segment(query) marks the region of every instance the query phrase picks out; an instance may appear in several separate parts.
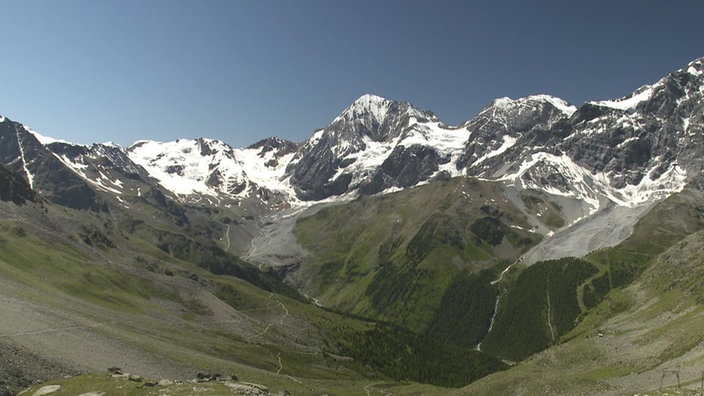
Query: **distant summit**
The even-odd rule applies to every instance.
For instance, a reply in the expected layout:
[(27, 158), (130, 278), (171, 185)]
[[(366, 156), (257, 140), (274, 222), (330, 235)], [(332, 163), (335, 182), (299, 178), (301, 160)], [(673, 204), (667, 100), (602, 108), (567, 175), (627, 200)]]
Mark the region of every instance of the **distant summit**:
[(519, 99), (500, 98), (493, 101), (476, 116), (456, 127), (448, 127), (431, 111), (420, 109), (407, 102), (395, 101), (371, 94), (362, 95), (334, 118), (328, 126), (315, 132), (307, 141), (299, 144), (276, 138), (264, 139), (243, 149), (236, 149), (220, 141), (205, 139), (183, 139), (172, 142), (139, 141), (125, 150), (115, 145), (80, 146), (46, 137), (3, 118), (3, 162), (26, 177), (30, 184), (60, 193), (41, 176), (46, 164), (53, 163), (54, 172), (64, 172), (82, 188), (126, 195), (125, 185), (118, 173), (137, 175), (144, 181), (153, 180), (182, 200), (239, 200), (251, 197), (276, 197), (275, 201), (295, 205), (323, 200), (349, 200), (359, 195), (390, 192), (449, 177), (472, 176), (554, 194), (558, 193), (588, 203), (589, 213), (597, 212), (607, 202), (625, 206), (638, 205), (682, 189), (687, 184), (700, 185), (704, 158), (700, 132), (702, 128), (702, 59), (697, 59), (653, 84), (644, 86), (620, 99), (588, 102), (578, 107), (552, 95), (534, 95)]

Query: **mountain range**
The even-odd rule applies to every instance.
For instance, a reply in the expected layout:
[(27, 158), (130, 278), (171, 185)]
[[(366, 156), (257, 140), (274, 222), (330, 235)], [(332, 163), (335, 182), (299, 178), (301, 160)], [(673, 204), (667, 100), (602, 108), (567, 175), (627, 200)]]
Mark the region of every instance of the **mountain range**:
[[(620, 99), (587, 102), (578, 106), (549, 95), (497, 99), (460, 126), (448, 126), (430, 111), (370, 94), (360, 97), (302, 144), (271, 137), (241, 149), (206, 137), (165, 142), (141, 140), (126, 148), (112, 143), (79, 145), (48, 137), (0, 115), (0, 197), (3, 203), (0, 244), (8, 252), (7, 241), (33, 241), (37, 256), (49, 257), (54, 246), (67, 246), (59, 275), (82, 279), (42, 284), (42, 271), (55, 272), (53, 265), (27, 270), (35, 256), (15, 260), (7, 252), (3, 269), (13, 285), (27, 284), (42, 291), (31, 299), (38, 313), (48, 308), (40, 302), (55, 295), (114, 311), (133, 305), (136, 311), (165, 310), (165, 318), (187, 322), (181, 336), (193, 336), (196, 323), (217, 338), (221, 329), (204, 322), (240, 321), (236, 333), (249, 346), (259, 324), (268, 331), (280, 318), (281, 333), (257, 345), (275, 356), (238, 358), (215, 348), (190, 347), (188, 354), (216, 357), (223, 367), (226, 362), (276, 373), (261, 378), (275, 382), (283, 368), (282, 353), (301, 366), (289, 376), (312, 378), (389, 378), (456, 387), (523, 361), (504, 373), (520, 373), (534, 354), (552, 350), (595, 329), (583, 327), (613, 299), (646, 282), (640, 277), (656, 271), (650, 264), (678, 261), (662, 254), (687, 237), (696, 245), (704, 198), (704, 57)], [(405, 339), (407, 348), (432, 340), (472, 358), (472, 378), (414, 376), (409, 365), (405, 377), (354, 346), (361, 336), (371, 345), (390, 336)], [(301, 333), (285, 334), (284, 317), (248, 315), (248, 309), (274, 310), (293, 306), (290, 320), (305, 324)], [(79, 313), (65, 311), (64, 321), (104, 324), (109, 315), (86, 308)], [(52, 346), (61, 365), (89, 372), (108, 358), (82, 365)], [(122, 341), (141, 351), (134, 328), (127, 326), (118, 334)], [(159, 297), (138, 294), (134, 279), (146, 281)], [(159, 337), (162, 324), (139, 317), (152, 337)], [(152, 374), (182, 373), (184, 361)], [(615, 392), (638, 390), (597, 378)], [(28, 356), (42, 355), (26, 341), (17, 342)], [(322, 322), (334, 320), (350, 321), (344, 330)], [(650, 250), (638, 245), (648, 238), (655, 238)], [(19, 291), (4, 297), (21, 304)], [(102, 285), (104, 292), (88, 292), (92, 284)], [(503, 370), (487, 378), (498, 384)], [(679, 208), (676, 214), (665, 215), (664, 208)], [(73, 259), (82, 263), (78, 271), (69, 264)], [(100, 262), (99, 270), (88, 270), (91, 262)], [(662, 369), (659, 362), (640, 371)], [(176, 290), (187, 281), (189, 293)], [(302, 358), (313, 350), (320, 358)], [(96, 271), (101, 282), (86, 276)], [(306, 368), (323, 364), (320, 372)], [(517, 333), (524, 328), (530, 340)]]

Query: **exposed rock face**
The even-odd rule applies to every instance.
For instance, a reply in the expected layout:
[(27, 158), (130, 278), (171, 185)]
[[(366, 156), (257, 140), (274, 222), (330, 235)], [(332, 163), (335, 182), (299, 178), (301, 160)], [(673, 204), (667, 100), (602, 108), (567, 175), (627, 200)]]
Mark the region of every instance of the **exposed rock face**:
[(16, 174), (21, 174), (32, 188), (54, 203), (76, 209), (90, 209), (97, 210), (99, 205), (95, 198), (95, 193), (82, 179), (66, 168), (56, 156), (31, 133), (22, 125), (5, 118), (0, 125), (0, 161)]
[(501, 167), (510, 159), (516, 160), (516, 155), (523, 152), (522, 148), (547, 148), (560, 141), (568, 132), (563, 130), (565, 122), (576, 109), (562, 100), (545, 95), (538, 95), (515, 100), (507, 98), (497, 99), (475, 117), (463, 125), (469, 132), (470, 137), (465, 144), (465, 150), (457, 165), (458, 169), (467, 169), (469, 175), (491, 177), (500, 176), (505, 170)]
[(0, 200), (5, 201), (10, 201), (18, 205), (24, 204), (27, 201), (33, 201), (36, 199), (36, 195), (27, 182), (22, 176), (11, 171), (4, 165), (0, 164)]
[[(348, 167), (358, 161), (364, 161), (366, 156), (355, 155), (380, 146), (394, 146), (394, 141), (398, 140), (408, 127), (417, 122), (438, 121), (433, 113), (417, 109), (406, 102), (395, 102), (372, 95), (364, 95), (346, 109), (326, 128), (315, 133), (311, 139), (304, 143), (287, 168), (287, 173), (291, 175), (291, 183), (302, 200), (318, 200), (345, 193), (352, 187), (360, 186), (350, 184), (355, 180), (368, 175), (354, 174), (354, 167)], [(375, 154), (387, 154), (384, 149)]]
[(690, 63), (687, 67), (669, 75), (652, 85), (642, 87), (630, 95), (619, 100), (587, 103), (571, 120), (574, 131), (563, 145), (564, 151), (578, 163), (593, 171), (612, 174), (611, 185), (616, 188), (639, 184), (643, 178), (655, 180), (676, 165), (685, 169), (689, 182), (699, 179), (702, 168), (702, 127), (704, 103), (702, 59)]
[(408, 147), (398, 145), (381, 165), (371, 178), (371, 180), (360, 187), (361, 192), (367, 194), (375, 194), (383, 191), (388, 188), (393, 187), (408, 188), (428, 179), (437, 173), (440, 165), (450, 162), (450, 158), (441, 156), (438, 152), (429, 147), (416, 145)]
[(275, 137), (263, 139), (247, 147), (246, 149), (259, 150), (257, 155), (261, 158), (265, 158), (268, 153), (273, 153), (273, 159), (265, 164), (267, 167), (274, 167), (278, 166), (280, 160), (288, 155), (297, 151), (299, 145), (293, 142)]
[(432, 113), (418, 110), (405, 103), (393, 102), (369, 95), (364, 96), (350, 106), (326, 128), (317, 132), (301, 148), (287, 170), (301, 200), (316, 200), (356, 191), (367, 194), (379, 193), (390, 188), (406, 188), (432, 179), (463, 174), (497, 180), (510, 180), (525, 187), (570, 194), (595, 201), (602, 195), (622, 203), (636, 203), (658, 196), (657, 190), (677, 191), (687, 182), (694, 186), (701, 185), (704, 107), (702, 60), (695, 60), (682, 69), (621, 99), (586, 103), (577, 108), (560, 99), (545, 95), (537, 95), (514, 100), (507, 98), (497, 99), (475, 117), (457, 128), (444, 127)]

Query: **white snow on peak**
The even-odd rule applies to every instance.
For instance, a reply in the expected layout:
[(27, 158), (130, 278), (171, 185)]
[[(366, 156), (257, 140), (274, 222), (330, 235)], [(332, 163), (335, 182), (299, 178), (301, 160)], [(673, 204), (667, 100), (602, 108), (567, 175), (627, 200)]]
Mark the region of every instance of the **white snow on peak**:
[(53, 143), (61, 143), (78, 146), (83, 146), (81, 145), (72, 143), (65, 140), (57, 139), (50, 137), (45, 136), (35, 131), (29, 127), (25, 125), (22, 126), (30, 133), (35, 136), (36, 139), (43, 145), (47, 145)]
[(369, 114), (378, 122), (382, 122), (389, 110), (392, 103), (391, 101), (375, 95), (369, 94), (365, 94), (356, 100), (338, 116), (335, 120), (339, 119), (340, 117), (345, 118), (352, 118), (360, 116), (360, 115)]
[(380, 96), (368, 93), (361, 96), (356, 100), (355, 99), (355, 103), (361, 103), (365, 104), (374, 103), (379, 103), (388, 102), (389, 100)]
[(4, 122), (6, 118), (2, 115), (0, 115), (0, 123), (3, 123)]
[(323, 136), (325, 131), (324, 129), (320, 129), (314, 132), (314, 133), (309, 140), (313, 145), (317, 144)]
[(577, 110), (577, 107), (560, 98), (549, 95), (541, 94), (539, 95), (533, 95), (528, 97), (529, 100), (534, 100), (547, 102), (556, 108), (569, 117)]
[(530, 102), (547, 102), (569, 117), (578, 109), (564, 100), (550, 95), (543, 94), (539, 94), (515, 99), (508, 97), (503, 97), (495, 99), (492, 103), (490, 107), (498, 108), (503, 110), (512, 108), (516, 106), (522, 106), (527, 104)]
[[(271, 191), (283, 192), (293, 199), (295, 195), (292, 189), (285, 179), (285, 168), (293, 157), (294, 152), (277, 158), (275, 151), (267, 151), (257, 148), (234, 149), (225, 143), (217, 140), (203, 139), (194, 140), (181, 139), (170, 142), (138, 141), (126, 151), (131, 160), (143, 167), (167, 189), (179, 195), (201, 194), (210, 196), (227, 195), (232, 197), (247, 195), (253, 187), (264, 187)], [(216, 183), (210, 179), (217, 178)]]
[(261, 149), (251, 148), (246, 149), (234, 149), (235, 157), (249, 179), (258, 186), (265, 188), (271, 191), (278, 191), (287, 193), (292, 200), (295, 196), (295, 192), (288, 182), (285, 176), (286, 167), (296, 154), (294, 152), (278, 157), (274, 149), (263, 153)]
[(122, 149), (124, 148), (120, 145), (112, 141), (109, 141), (105, 142), (100, 144), (100, 145), (108, 147), (112, 147), (120, 149)]
[(622, 110), (634, 109), (638, 104), (649, 99), (652, 95), (657, 84), (656, 85), (644, 86), (635, 91), (631, 96), (626, 97), (615, 100), (611, 100), (587, 102), (591, 104)]
[(703, 62), (704, 58), (700, 58), (702, 59), (698, 59), (691, 62), (687, 65), (687, 73), (688, 73), (695, 76), (701, 76), (704, 72), (704, 67)]
[(505, 108), (515, 104), (516, 100), (513, 99), (509, 97), (501, 97), (493, 100), (491, 106), (501, 108)]
[[(223, 176), (224, 182), (223, 190), (229, 191), (235, 183), (244, 181), (244, 173), (242, 167), (235, 162), (232, 152), (224, 143), (214, 140), (201, 139), (201, 140), (179, 139), (171, 142), (139, 141), (128, 148), (128, 155), (131, 160), (143, 167), (167, 189), (179, 195), (190, 195), (195, 193), (213, 196), (218, 194), (217, 190), (207, 184), (208, 179), (213, 172), (218, 171)], [(201, 154), (201, 144), (209, 149), (210, 153), (205, 155)]]
[[(518, 171), (505, 175), (497, 180), (507, 181), (513, 184), (521, 184), (526, 188), (541, 190), (551, 194), (577, 198), (587, 203), (591, 208), (590, 215), (600, 209), (600, 198), (605, 198), (620, 206), (632, 208), (646, 203), (661, 199), (675, 193), (682, 191), (686, 185), (686, 171), (677, 165), (670, 166), (667, 170), (654, 180), (650, 178), (659, 166), (655, 164), (640, 181), (637, 185), (628, 184), (621, 188), (615, 188), (611, 186), (611, 178), (604, 172), (593, 173), (576, 163), (566, 154), (559, 156), (543, 152), (533, 154), (521, 164)], [(569, 190), (565, 191), (552, 187), (538, 185), (523, 178), (526, 173), (541, 163), (551, 167), (562, 176), (569, 181)]]

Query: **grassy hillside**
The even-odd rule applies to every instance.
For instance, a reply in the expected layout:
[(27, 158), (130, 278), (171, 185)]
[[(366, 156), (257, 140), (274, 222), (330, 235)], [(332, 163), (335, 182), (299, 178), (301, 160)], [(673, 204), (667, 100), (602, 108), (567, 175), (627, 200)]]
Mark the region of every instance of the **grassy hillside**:
[[(316, 297), (324, 305), (372, 318), (390, 321), (420, 333), (442, 318), (436, 318), (441, 307), (452, 309), (451, 296), (446, 297), (446, 304), (441, 303), (448, 290), (457, 279), (470, 277), (480, 271), (505, 266), (539, 241), (540, 237), (526, 230), (530, 228), (524, 215), (504, 198), (499, 184), (459, 178), (380, 197), (363, 197), (348, 204), (325, 208), (310, 217), (299, 219), (294, 232), (302, 245), (312, 253), (310, 259), (295, 275), (297, 282), (306, 293)], [(477, 313), (486, 322), (486, 310)]]
[(700, 389), (701, 373), (704, 369), (704, 339), (700, 330), (704, 324), (703, 285), (704, 273), (704, 233), (698, 232), (674, 245), (656, 258), (651, 265), (630, 285), (622, 289), (612, 291), (604, 300), (588, 313), (576, 328), (562, 338), (567, 341), (544, 351), (507, 371), (487, 377), (462, 390), (462, 394), (488, 395), (493, 394), (552, 394), (556, 395), (633, 394), (657, 390), (660, 386), (673, 387), (677, 385), (676, 372), (680, 377), (681, 383), (685, 388)]
[(597, 271), (595, 267), (583, 260), (571, 258), (540, 262), (521, 271), (515, 281), (504, 285), (507, 289), (500, 302), (499, 311), (492, 330), (482, 342), (482, 350), (512, 360), (521, 360), (559, 341), (559, 337), (572, 329), (582, 312), (578, 303), (577, 292), (578, 286)]
[(427, 335), (439, 341), (465, 348), (473, 348), (483, 340), (488, 331), (494, 311), (498, 290), (491, 282), (497, 278), (499, 271), (502, 267), (498, 266), (491, 269), (473, 273), (466, 271), (456, 276), (443, 295), (440, 305), (436, 313), (426, 331)]
[[(664, 387), (676, 385), (676, 373), (680, 375), (682, 384), (689, 389), (699, 387), (704, 366), (704, 339), (701, 334), (704, 317), (704, 261), (704, 246), (703, 219), (704, 200), (698, 192), (687, 191), (671, 197), (659, 204), (637, 224), (631, 237), (616, 247), (595, 252), (586, 258), (592, 269), (583, 276), (585, 280), (574, 289), (574, 282), (569, 288), (572, 309), (566, 312), (570, 318), (576, 313), (582, 315), (574, 328), (568, 327), (566, 332), (555, 332), (561, 337), (552, 341), (546, 328), (546, 301), (550, 289), (522, 288), (528, 292), (533, 291), (533, 296), (524, 295), (517, 303), (506, 303), (502, 308), (514, 322), (521, 312), (508, 313), (521, 308), (534, 311), (506, 329), (526, 328), (524, 341), (501, 353), (515, 353), (522, 350), (522, 345), (538, 338), (557, 344), (531, 357), (507, 371), (487, 377), (464, 389), (462, 393), (479, 394), (536, 394), (541, 393), (570, 395), (581, 394), (631, 394), (658, 389), (662, 379)], [(555, 267), (549, 261), (523, 270), (507, 294), (507, 300), (520, 289), (520, 284), (542, 272), (539, 267)], [(483, 344), (483, 350), (490, 351), (494, 330)], [(538, 304), (520, 304), (521, 299), (543, 300)], [(576, 311), (575, 296), (583, 303)], [(501, 327), (497, 318), (497, 330)], [(542, 320), (531, 320), (541, 316)]]
[(493, 329), (482, 342), (482, 350), (513, 360), (521, 360), (559, 341), (561, 336), (569, 332), (590, 309), (596, 306), (613, 290), (628, 285), (642, 273), (657, 255), (695, 230), (704, 229), (704, 202), (699, 194), (692, 192), (685, 192), (673, 196), (654, 207), (636, 226), (632, 235), (618, 246), (594, 252), (584, 259), (563, 259), (537, 263), (527, 268), (516, 266), (513, 270), (514, 274), (499, 285), (503, 291)]
[[(388, 379), (430, 382), (446, 386), (460, 386), (504, 366), (498, 360), (472, 350), (458, 351), (401, 328), (383, 326), (316, 307), (270, 272), (263, 271), (224, 251), (222, 238), (228, 227), (221, 220), (239, 216), (235, 209), (216, 212), (209, 208), (180, 206), (156, 194), (130, 198), (130, 211), (112, 203), (102, 212), (77, 211), (50, 205), (43, 206), (3, 203), (0, 230), (0, 326), (0, 355), (10, 350), (9, 364), (0, 371), (0, 382), (19, 377), (6, 385), (15, 390), (37, 379), (79, 372), (101, 372), (112, 365), (153, 378), (191, 379), (198, 371), (236, 374), (243, 381), (266, 382), (272, 389), (325, 392), (353, 387), (358, 391), (377, 382), (398, 389), (423, 389), (423, 385), (400, 385)], [(435, 373), (440, 351), (455, 353), (459, 362), (471, 363), (472, 369), (469, 373), (465, 364), (443, 367), (441, 374)], [(370, 352), (379, 340), (400, 340), (383, 350), (395, 359), (385, 360)], [(42, 371), (32, 365), (30, 356), (47, 358), (52, 370)], [(367, 349), (353, 341), (366, 340)]]
[[(364, 197), (348, 204), (325, 208), (297, 223), (295, 234), (312, 256), (294, 277), (304, 292), (319, 299), (327, 308), (318, 308), (270, 272), (263, 272), (225, 251), (224, 236), (235, 218), (244, 218), (241, 210), (178, 205), (157, 194), (131, 198), (129, 211), (112, 204), (100, 212), (75, 211), (50, 205), (4, 203), (0, 224), (0, 322), (0, 350), (18, 350), (24, 361), (39, 351), (48, 363), (59, 362), (55, 372), (97, 372), (114, 365), (150, 377), (192, 378), (197, 371), (236, 374), (240, 381), (264, 383), (274, 392), (355, 394), (371, 392), (442, 394), (450, 390), (417, 384), (423, 382), (445, 387), (462, 386), (507, 366), (490, 355), (521, 362), (462, 390), (474, 394), (550, 393), (573, 394), (582, 387), (596, 393), (625, 388), (623, 382), (632, 380), (643, 389), (652, 389), (645, 378), (677, 361), (698, 368), (701, 361), (699, 328), (702, 288), (698, 255), (704, 250), (704, 236), (697, 234), (681, 242), (687, 235), (704, 228), (704, 200), (697, 192), (683, 192), (662, 202), (636, 225), (633, 235), (617, 247), (595, 252), (586, 258), (554, 260), (523, 268), (516, 260), (538, 241), (522, 212), (505, 199), (499, 185), (468, 179), (455, 179), (380, 197)], [(559, 208), (544, 201), (523, 197), (529, 201), (559, 217)], [(15, 357), (0, 377), (26, 369)], [(559, 376), (542, 370), (560, 365)], [(377, 322), (339, 313), (346, 312), (381, 321)], [(98, 377), (77, 377), (75, 384)], [(499, 283), (493, 281), (511, 264)]]
[[(141, 216), (139, 210), (127, 214), (114, 207), (107, 213), (81, 212), (48, 205), (45, 210), (2, 202), (3, 215), (0, 221), (0, 321), (0, 355), (9, 362), (0, 371), (0, 382), (23, 376), (23, 381), (7, 383), (15, 388), (54, 373), (102, 371), (115, 365), (145, 375), (192, 379), (196, 371), (231, 372), (252, 380), (275, 373), (294, 377), (345, 380), (384, 375), (370, 371), (357, 361), (338, 362), (323, 352), (339, 353), (337, 337), (332, 331), (333, 326), (344, 326), (355, 331), (365, 331), (372, 324), (318, 309), (271, 274), (264, 272), (226, 253), (212, 242), (185, 231), (167, 215), (147, 225), (138, 218), (133, 228), (124, 227), (126, 216)], [(28, 359), (36, 355), (45, 358), (56, 370), (40, 370), (33, 364), (43, 364), (41, 359)], [(158, 217), (154, 207), (143, 206), (143, 211)], [(190, 227), (205, 227), (190, 216)], [(161, 237), (163, 245), (152, 243)]]

